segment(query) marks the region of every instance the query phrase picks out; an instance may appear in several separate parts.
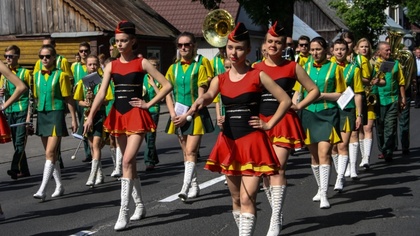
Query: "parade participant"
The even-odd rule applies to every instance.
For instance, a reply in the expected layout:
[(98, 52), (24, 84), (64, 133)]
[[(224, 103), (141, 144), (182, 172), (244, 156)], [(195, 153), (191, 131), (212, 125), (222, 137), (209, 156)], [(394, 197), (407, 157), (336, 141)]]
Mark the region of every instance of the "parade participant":
[(346, 60), (349, 62), (353, 62), (354, 58), (352, 57), (356, 56), (354, 54), (354, 44), (355, 38), (353, 33), (349, 31), (346, 31), (342, 33), (340, 37), (342, 39), (347, 43), (349, 49)]
[(183, 152), (184, 166), (185, 167), (183, 185), (178, 197), (184, 202), (189, 198), (197, 197), (199, 193), (199, 188), (197, 180), (196, 164), (198, 151), (200, 144), (202, 135), (213, 131), (214, 129), (210, 115), (207, 108), (200, 110), (200, 112), (189, 118), (182, 111), (177, 113), (176, 109), (189, 107), (200, 95), (204, 94), (209, 82), (206, 68), (202, 65), (200, 60), (197, 61), (196, 50), (196, 40), (193, 34), (188, 32), (184, 32), (179, 35), (175, 41), (180, 55), (180, 59), (170, 66), (165, 76), (173, 86), (173, 94), (166, 95), (166, 103), (170, 114), (170, 118), (165, 131), (169, 134), (177, 134)]
[[(362, 92), (362, 119), (363, 129), (359, 129), (359, 141), (357, 142), (350, 141), (349, 147), (350, 159), (355, 153), (356, 155), (353, 160), (350, 160), (345, 175), (353, 178), (357, 178), (356, 166), (358, 149), (360, 148), (361, 158), (360, 167), (369, 168), (369, 161), (371, 153), (373, 142), (373, 125), (376, 118), (374, 104), (367, 104), (366, 92)], [(372, 88), (372, 72), (373, 68), (369, 60), (371, 59), (372, 52), (371, 45), (368, 39), (362, 37), (357, 43), (355, 47), (356, 55), (354, 58), (354, 62), (360, 70), (363, 83), (364, 87), (369, 86), (366, 88)], [(370, 94), (377, 94), (377, 89), (368, 89)]]
[[(55, 66), (57, 70), (60, 70), (68, 75), (70, 79), (71, 80), (73, 76), (71, 69), (71, 65), (70, 64), (66, 58), (58, 54), (56, 54), (56, 64)], [(45, 45), (50, 45), (54, 48), (56, 47), (56, 43), (55, 39), (48, 37), (43, 40), (42, 44)], [(34, 67), (33, 74), (34, 74), (41, 70), (46, 68), (43, 68), (42, 60), (38, 59)], [(58, 159), (60, 166), (60, 168), (64, 168), (63, 162), (61, 154), (61, 139), (59, 140), (58, 149)]]
[[(81, 59), (80, 62), (74, 63), (71, 68), (71, 69), (73, 76), (73, 87), (75, 88), (81, 79), (88, 74), (88, 70), (86, 65), (87, 61), (87, 57), (90, 53), (90, 44), (87, 42), (83, 42), (79, 44), (79, 54)], [(76, 111), (79, 122), (81, 124), (79, 127), (78, 134), (83, 133), (84, 112), (84, 107), (80, 106), (79, 103), (76, 103)], [(85, 158), (81, 161), (84, 162), (91, 162), (92, 160), (92, 155), (88, 139), (83, 139)], [(102, 73), (102, 70), (100, 70), (100, 73)]]
[[(8, 82), (9, 82), (15, 86), (15, 91), (7, 100), (3, 100), (5, 94), (3, 93), (5, 92), (2, 85), (2, 83), (0, 87), (0, 116), (3, 116), (0, 120), (5, 122), (4, 116), (3, 115), (3, 111), (9, 107), (16, 101), (18, 100), (20, 96), (28, 90), (27, 86), (24, 83), (24, 82), (17, 77), (1, 60), (0, 62), (0, 75), (2, 75), (6, 78), (8, 78)], [(0, 143), (4, 143), (1, 141), (8, 138), (10, 142), (10, 133), (6, 134), (4, 132), (7, 125), (1, 121), (0, 126)], [(6, 220), (5, 219), (5, 215), (0, 204), (0, 221)]]
[[(85, 122), (84, 127), (84, 133), (87, 133), (93, 126), (93, 119), (97, 111), (105, 98), (111, 78), (114, 82), (115, 88), (115, 100), (110, 112), (104, 123), (105, 131), (116, 137), (118, 143), (123, 153), (123, 175), (121, 179), (121, 205), (118, 219), (115, 225), (114, 229), (118, 231), (126, 228), (128, 224), (129, 220), (139, 220), (145, 217), (146, 212), (141, 195), (141, 184), (137, 173), (136, 156), (146, 133), (154, 130), (156, 127), (148, 110), (151, 106), (162, 100), (167, 93), (169, 93), (172, 88), (169, 82), (153, 67), (149, 61), (143, 58), (139, 58), (133, 53), (137, 42), (135, 25), (127, 21), (119, 22), (115, 31), (115, 40), (117, 48), (120, 54), (119, 58), (106, 65), (103, 76), (102, 85), (93, 102), (90, 113)], [(142, 97), (143, 79), (147, 72), (162, 85), (162, 89), (157, 94), (151, 101), (145, 102)], [(132, 194), (136, 208), (134, 214), (129, 218), (129, 208), (130, 194)]]
[(310, 40), (308, 36), (303, 35), (301, 36), (300, 36), (298, 40), (298, 44), (297, 51), (299, 51), (299, 55), (298, 53), (296, 57), (295, 55), (295, 60), (299, 65), (303, 67), (306, 63), (308, 60), (310, 56), (309, 50), (309, 46)]
[(286, 40), (286, 46), (283, 50), (283, 58), (291, 61), (295, 61), (295, 54), (294, 50), (295, 50), (293, 38), (291, 37), (287, 37)]
[[(157, 133), (156, 130), (154, 132), (150, 132), (146, 133), (145, 139), (146, 143), (146, 148), (144, 152), (144, 160), (146, 167), (146, 171), (152, 171), (159, 162), (159, 159), (157, 154), (156, 145), (156, 137)], [(150, 74), (146, 74), (143, 80), (143, 85), (146, 90), (144, 97), (143, 97), (146, 102), (148, 102), (154, 98), (159, 91), (161, 87), (158, 81), (155, 80)], [(157, 127), (159, 120), (160, 108), (160, 104), (159, 102), (148, 108), (153, 120)], [(157, 71), (159, 68), (159, 59), (156, 57), (147, 58), (152, 65)]]
[[(104, 176), (102, 172), (101, 158), (101, 154), (103, 133), (103, 122), (105, 118), (105, 106), (108, 101), (113, 99), (112, 89), (109, 87), (105, 98), (104, 103), (100, 108), (93, 119), (93, 129), (86, 134), (92, 154), (91, 172), (85, 186), (94, 186), (100, 184), (104, 182)], [(79, 80), (76, 86), (74, 96), (74, 100), (78, 102), (79, 107), (83, 108), (83, 120), (80, 122), (84, 122), (84, 120), (90, 112), (90, 107), (92, 104), (94, 97), (97, 93), (101, 85), (100, 83), (95, 85), (92, 87), (90, 86), (86, 87), (83, 80)], [(100, 66), (98, 57), (91, 55), (86, 58), (86, 65), (88, 74), (93, 74), (91, 73), (97, 72)]]
[[(380, 42), (378, 45), (378, 52), (377, 65), (374, 66), (375, 75), (378, 74), (380, 64), (386, 61), (393, 62), (394, 64), (391, 72), (386, 72), (384, 78), (385, 78), (385, 82), (380, 81), (378, 88), (379, 96), (379, 107), (378, 116), (375, 123), (378, 142), (378, 146), (380, 153), (380, 159), (384, 159), (388, 162), (392, 161), (395, 147), (396, 132), (398, 115), (399, 110), (405, 108), (406, 104), (405, 84), (404, 76), (399, 61), (395, 60), (391, 58), (391, 48), (389, 43), (385, 42)], [(373, 79), (378, 80), (376, 77)]]
[[(340, 137), (339, 118), (338, 108), (336, 101), (340, 96), (346, 87), (342, 70), (337, 64), (331, 62), (326, 59), (327, 51), (329, 46), (322, 37), (317, 37), (311, 40), (310, 47), (310, 52), (314, 61), (310, 63), (306, 63), (304, 68), (310, 77), (318, 87), (321, 93), (317, 101), (311, 104), (302, 111), (302, 124), (306, 134), (306, 138), (305, 142), (311, 154), (311, 166), (318, 185), (318, 191), (312, 201), (320, 201), (320, 208), (322, 209), (330, 207), (327, 197), (328, 186), (330, 171), (330, 162), (332, 146), (341, 141)], [(304, 98), (307, 93), (304, 89)]]
[[(319, 95), (319, 90), (300, 65), (293, 61), (289, 61), (282, 56), (282, 52), (286, 46), (286, 33), (283, 27), (276, 21), (268, 31), (265, 37), (265, 43), (267, 50), (267, 56), (266, 60), (255, 65), (254, 68), (265, 72), (291, 97), (293, 93), (293, 88), (296, 81), (300, 82), (308, 92), (308, 96), (297, 104), (292, 106), (281, 120), (271, 129), (266, 132), (273, 146), (275, 152), (280, 163), (279, 175), (273, 175), (269, 177), (270, 186), (266, 193), (272, 208), (272, 216), (269, 230), (267, 235), (279, 235), (282, 226), (282, 222), (280, 218), (280, 213), (282, 216), (282, 207), (284, 200), (287, 183), (285, 174), (287, 161), (291, 150), (303, 148), (305, 136), (301, 123), (295, 110), (301, 110), (314, 101)], [(268, 122), (276, 112), (279, 103), (269, 91), (264, 88), (261, 100), (260, 111), (260, 117), (264, 122)]]
[(74, 61), (72, 65), (81, 61), (81, 58), (78, 52), (77, 54), (76, 52), (75, 57), (75, 63)]
[[(12, 127), (11, 129), (13, 145), (15, 150), (11, 164), (11, 169), (7, 171), (7, 174), (11, 176), (12, 179), (16, 179), (30, 176), (25, 149), (28, 133), (33, 131), (33, 127), (29, 125), (20, 125), (22, 126)], [(28, 124), (31, 120), (31, 108), (29, 100), (29, 90), (20, 96), (18, 100), (5, 110), (5, 112), (9, 125), (27, 122)], [(20, 57), (20, 48), (14, 44), (6, 48), (4, 56), (8, 67), (19, 79), (23, 81), (28, 88), (32, 79), (30, 71), (20, 66), (18, 61)], [(2, 84), (5, 85), (4, 97), (9, 98), (15, 91), (15, 86), (5, 76), (1, 76)]]
[(350, 149), (354, 152), (349, 153), (349, 144), (358, 143), (358, 130), (362, 125), (362, 98), (361, 94), (364, 90), (362, 84), (361, 73), (360, 68), (353, 63), (347, 62), (346, 58), (349, 49), (347, 43), (341, 39), (337, 39), (333, 44), (334, 49), (333, 53), (335, 57), (337, 65), (341, 68), (347, 86), (352, 88), (355, 94), (353, 99), (346, 105), (344, 109), (339, 110), (341, 138), (342, 141), (336, 145), (338, 153), (338, 163), (336, 168), (337, 174), (337, 178), (334, 190), (337, 191), (342, 191), (344, 184), (344, 175), (349, 159), (351, 168), (356, 168), (356, 158), (358, 149)]
[[(232, 198), (233, 215), (239, 228), (240, 235), (252, 235), (256, 217), (256, 197), (259, 187), (259, 183), (261, 175), (273, 175), (278, 174), (280, 164), (269, 140), (264, 130), (269, 130), (284, 116), (291, 103), (290, 99), (285, 91), (280, 88), (267, 74), (259, 70), (250, 68), (245, 62), (247, 56), (251, 50), (250, 45), (250, 40), (248, 31), (242, 23), (238, 23), (235, 28), (228, 36), (227, 49), (227, 55), (232, 63), (232, 67), (229, 71), (214, 78), (208, 91), (196, 101), (186, 115), (193, 115), (198, 110), (211, 103), (215, 96), (220, 92), (223, 102), (226, 106), (226, 118), (223, 124), (223, 130), (219, 135), (216, 143), (204, 168), (214, 172), (220, 172), (226, 175), (228, 181), (228, 185)], [(258, 117), (262, 90), (263, 88), (267, 89), (279, 102), (276, 112), (269, 121), (265, 122)]]
[(72, 90), (69, 75), (56, 68), (56, 50), (50, 45), (43, 45), (39, 51), (39, 57), (42, 61), (42, 66), (43, 70), (39, 71), (34, 74), (34, 98), (37, 99), (37, 117), (36, 134), (40, 136), (45, 150), (46, 160), (44, 168), (42, 183), (39, 189), (33, 196), (37, 199), (45, 200), (46, 196), (46, 187), (52, 175), (56, 183), (56, 187), (52, 197), (60, 196), (64, 194), (64, 188), (61, 182), (61, 172), (57, 162), (59, 146), (61, 138), (68, 135), (65, 118), (65, 106), (66, 104), (71, 115), (72, 132), (76, 132), (77, 128), (77, 122), (75, 113), (74, 102), (71, 95)]

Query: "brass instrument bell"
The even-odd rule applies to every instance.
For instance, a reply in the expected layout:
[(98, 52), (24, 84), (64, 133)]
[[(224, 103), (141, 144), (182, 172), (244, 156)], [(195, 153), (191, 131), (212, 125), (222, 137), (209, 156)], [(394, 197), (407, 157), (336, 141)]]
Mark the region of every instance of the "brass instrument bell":
[(228, 38), (229, 33), (235, 28), (235, 23), (233, 18), (230, 13), (225, 10), (221, 9), (217, 9), (208, 13), (204, 21), (202, 29), (203, 35), (207, 42), (214, 47), (220, 48), (226, 46)]

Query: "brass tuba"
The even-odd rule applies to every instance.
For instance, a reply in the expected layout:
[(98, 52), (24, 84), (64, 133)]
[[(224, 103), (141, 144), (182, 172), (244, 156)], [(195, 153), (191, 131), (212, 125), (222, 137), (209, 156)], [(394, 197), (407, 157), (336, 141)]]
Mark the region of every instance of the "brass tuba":
[(391, 54), (393, 59), (398, 60), (401, 65), (401, 66), (405, 81), (405, 89), (409, 88), (411, 80), (414, 74), (415, 64), (413, 53), (408, 50), (400, 48), (401, 42), (406, 32), (405, 30), (399, 28), (389, 27), (388, 30), (389, 42), (391, 49)]
[(217, 10), (210, 11), (205, 18), (202, 29), (203, 36), (209, 44), (213, 46), (218, 48), (226, 46), (228, 38), (227, 37), (230, 32), (234, 29), (235, 25), (234, 20), (230, 13), (225, 10), (221, 9), (215, 9)]

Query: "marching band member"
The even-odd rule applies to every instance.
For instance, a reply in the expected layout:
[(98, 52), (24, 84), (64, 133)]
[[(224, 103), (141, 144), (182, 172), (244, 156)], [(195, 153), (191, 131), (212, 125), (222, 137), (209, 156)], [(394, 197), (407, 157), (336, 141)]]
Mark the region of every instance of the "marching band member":
[[(0, 143), (9, 142), (11, 137), (10, 131), (3, 114), (3, 111), (12, 105), (16, 101), (17, 101), (22, 94), (28, 90), (28, 89), (24, 82), (17, 77), (1, 60), (0, 62), (0, 74), (7, 78), (9, 82), (15, 86), (15, 91), (6, 101), (4, 98), (5, 92), (2, 84), (0, 84)], [(0, 204), (0, 221), (5, 220), (5, 215)]]
[[(360, 68), (356, 64), (347, 62), (346, 58), (349, 49), (347, 44), (343, 39), (338, 39), (333, 44), (333, 53), (336, 60), (336, 64), (340, 67), (344, 74), (343, 75), (347, 86), (351, 87), (355, 94), (354, 98), (347, 104), (345, 108), (339, 110), (340, 124), (339, 124), (342, 142), (338, 143), (336, 146), (338, 150), (337, 178), (334, 190), (337, 191), (342, 191), (344, 183), (344, 174), (349, 160), (350, 166), (355, 169), (356, 167), (357, 148), (353, 149), (349, 148), (349, 140), (352, 146), (353, 143), (358, 143), (358, 130), (362, 125), (362, 98), (361, 93), (365, 91), (363, 90)], [(352, 151), (349, 154), (349, 149)]]
[[(360, 146), (361, 158), (360, 167), (369, 168), (369, 161), (371, 153), (373, 142), (373, 125), (376, 118), (375, 109), (373, 104), (367, 104), (367, 100), (365, 91), (362, 94), (363, 129), (359, 129), (359, 143), (351, 142), (349, 146), (350, 155), (357, 153)], [(372, 71), (373, 69), (370, 61), (372, 53), (371, 45), (368, 39), (362, 38), (356, 43), (355, 49), (357, 54), (354, 59), (354, 61), (361, 71), (362, 81), (365, 86), (372, 86)], [(353, 166), (349, 168), (349, 172), (348, 175), (346, 169), (346, 176), (349, 176), (353, 178), (357, 177), (356, 168)], [(375, 85), (370, 93), (377, 95), (377, 90)], [(356, 157), (355, 162), (357, 161), (357, 155)]]
[[(265, 39), (267, 54), (266, 60), (255, 65), (254, 68), (263, 71), (267, 74), (291, 97), (293, 93), (293, 88), (296, 81), (300, 82), (308, 92), (308, 96), (297, 104), (292, 106), (281, 120), (271, 129), (266, 132), (273, 146), (275, 152), (280, 163), (279, 175), (273, 175), (269, 177), (270, 184), (269, 191), (265, 191), (272, 207), (272, 217), (270, 223), (270, 227), (267, 235), (277, 236), (280, 232), (282, 225), (281, 217), (287, 182), (285, 174), (287, 161), (291, 150), (301, 148), (304, 144), (305, 135), (296, 111), (302, 109), (314, 101), (319, 95), (319, 90), (300, 65), (293, 61), (290, 61), (282, 57), (282, 52), (286, 46), (286, 33), (283, 27), (276, 21), (266, 34)], [(264, 88), (261, 100), (260, 111), (260, 117), (264, 122), (268, 122), (276, 112), (279, 103), (269, 91)]]
[[(81, 59), (80, 62), (73, 63), (72, 67), (71, 65), (71, 69), (73, 76), (73, 87), (76, 87), (79, 82), (82, 78), (88, 74), (88, 69), (86, 64), (87, 62), (87, 58), (90, 53), (90, 44), (87, 42), (81, 42), (79, 45), (79, 54)], [(84, 146), (85, 158), (81, 161), (86, 162), (91, 162), (92, 160), (92, 155), (89, 143), (87, 139), (84, 139), (83, 142)], [(77, 102), (76, 105), (76, 112), (79, 120), (79, 124), (83, 124), (84, 120), (84, 107), (80, 106)], [(83, 126), (81, 125), (79, 127), (78, 133), (83, 133)], [(102, 72), (102, 70), (99, 71)]]
[[(104, 123), (105, 131), (116, 137), (116, 139), (123, 153), (123, 175), (121, 179), (121, 206), (118, 219), (114, 227), (116, 231), (122, 230), (127, 227), (129, 220), (139, 220), (145, 217), (146, 212), (141, 195), (141, 184), (137, 173), (136, 158), (137, 153), (146, 133), (154, 130), (156, 126), (152, 119), (148, 109), (153, 105), (160, 101), (172, 88), (169, 82), (153, 67), (149, 61), (143, 58), (138, 58), (134, 53), (133, 46), (137, 44), (135, 24), (127, 21), (119, 22), (115, 31), (115, 40), (117, 48), (121, 56), (105, 66), (102, 83), (99, 91), (95, 97), (90, 113), (85, 122), (84, 127), (84, 133), (87, 133), (93, 126), (93, 119), (105, 98), (111, 78), (114, 82), (115, 88), (115, 100), (110, 112)], [(145, 102), (142, 97), (143, 79), (146, 73), (152, 75), (163, 87), (151, 101)], [(136, 210), (130, 219), (128, 215), (130, 198), (129, 194), (133, 194)]]
[(206, 108), (193, 116), (188, 118), (185, 114), (176, 113), (175, 106), (184, 107), (189, 107), (200, 95), (204, 94), (209, 82), (208, 77), (208, 70), (202, 65), (201, 60), (197, 60), (196, 51), (196, 40), (193, 34), (188, 32), (184, 32), (179, 35), (176, 40), (177, 47), (180, 55), (180, 59), (170, 66), (165, 76), (173, 86), (173, 94), (166, 95), (166, 103), (170, 114), (170, 118), (167, 124), (166, 131), (169, 135), (177, 133), (180, 144), (182, 148), (184, 159), (184, 178), (182, 188), (178, 196), (183, 202), (190, 198), (198, 197), (199, 192), (196, 168), (197, 157), (202, 135), (213, 131), (214, 129), (210, 115)]
[(298, 40), (298, 44), (297, 51), (299, 51), (299, 54), (295, 56), (295, 60), (299, 65), (303, 67), (311, 56), (309, 52), (309, 46), (310, 40), (308, 36), (303, 35), (301, 36), (300, 36)]
[[(28, 134), (33, 128), (29, 125), (23, 125), (11, 128), (13, 145), (15, 150), (11, 165), (11, 169), (6, 172), (10, 175), (12, 179), (15, 179), (30, 176), (25, 149)], [(5, 112), (9, 125), (27, 122), (28, 124), (31, 120), (31, 110), (29, 94), (29, 90), (20, 96), (18, 100), (5, 110)], [(6, 63), (9, 68), (19, 79), (23, 81), (28, 88), (31, 83), (32, 78), (29, 70), (24, 68), (19, 65), (18, 61), (20, 57), (20, 48), (14, 44), (6, 48), (4, 56), (6, 60)], [(1, 78), (3, 83), (6, 83), (5, 95), (8, 99), (15, 91), (16, 87), (9, 81), (7, 77), (3, 76)]]
[(57, 162), (59, 146), (62, 136), (68, 136), (65, 119), (65, 105), (67, 105), (72, 119), (71, 123), (73, 132), (77, 131), (77, 123), (74, 106), (74, 102), (71, 96), (72, 88), (68, 74), (56, 68), (56, 50), (50, 45), (43, 45), (39, 51), (39, 57), (42, 62), (42, 69), (34, 74), (34, 98), (37, 99), (37, 125), (36, 134), (40, 136), (45, 150), (46, 159), (42, 182), (38, 191), (33, 196), (37, 199), (45, 200), (46, 196), (46, 187), (52, 175), (57, 185), (52, 197), (60, 196), (64, 194), (64, 188), (61, 182), (61, 172)]
[[(389, 43), (385, 42), (380, 42), (378, 45), (378, 56), (377, 61), (378, 65), (385, 61), (394, 62), (394, 65), (391, 72), (386, 72), (384, 84), (380, 82), (378, 87), (379, 97), (379, 115), (376, 120), (376, 127), (378, 142), (378, 147), (381, 154), (380, 158), (388, 162), (392, 161), (394, 149), (395, 149), (396, 132), (398, 115), (399, 110), (405, 108), (406, 105), (405, 84), (404, 76), (399, 61), (391, 58), (391, 48)], [(375, 75), (378, 74), (379, 66), (375, 66)], [(372, 80), (378, 80), (375, 76)]]
[[(144, 160), (146, 167), (146, 171), (154, 170), (155, 166), (159, 163), (159, 159), (157, 154), (156, 145), (156, 138), (157, 134), (156, 129), (154, 132), (150, 132), (146, 133), (145, 140), (146, 144), (146, 148), (144, 152)], [(145, 94), (144, 99), (147, 102), (153, 99), (159, 91), (161, 87), (158, 81), (155, 80), (150, 74), (146, 74), (143, 80), (143, 85), (146, 90)], [(150, 107), (149, 111), (157, 127), (159, 121), (160, 111), (160, 103), (156, 103), (156, 104)], [(158, 70), (159, 68), (159, 59), (156, 57), (147, 58), (154, 68)]]
[[(226, 175), (230, 192), (232, 197), (233, 213), (234, 218), (239, 228), (240, 235), (252, 235), (256, 217), (256, 197), (259, 187), (259, 183), (261, 175), (273, 175), (278, 174), (280, 164), (269, 140), (264, 130), (269, 130), (283, 117), (290, 106), (291, 101), (286, 92), (279, 87), (267, 74), (259, 70), (250, 68), (246, 63), (246, 57), (251, 50), (250, 45), (250, 40), (248, 31), (242, 23), (238, 23), (234, 30), (228, 35), (227, 54), (232, 63), (232, 67), (229, 71), (214, 78), (208, 91), (193, 104), (187, 115), (192, 115), (197, 111), (212, 102), (220, 91), (223, 103), (226, 107), (226, 117), (223, 128), (204, 168), (214, 172), (220, 172)], [(267, 89), (279, 102), (276, 112), (267, 123), (258, 117), (262, 88)]]
[[(306, 63), (304, 68), (312, 80), (318, 87), (321, 93), (317, 101), (311, 104), (302, 111), (302, 122), (306, 135), (305, 143), (308, 147), (311, 154), (311, 166), (318, 185), (318, 193), (314, 196), (313, 201), (320, 201), (320, 209), (330, 208), (327, 196), (328, 185), (330, 173), (330, 162), (332, 146), (341, 141), (340, 135), (338, 107), (336, 101), (340, 96), (346, 87), (341, 68), (335, 63), (330, 62), (326, 59), (328, 47), (327, 42), (321, 37), (315, 37), (310, 44), (310, 50), (313, 60), (311, 63)], [(304, 97), (306, 97), (307, 92), (304, 90)]]
[[(101, 158), (101, 154), (103, 133), (103, 122), (105, 119), (105, 106), (107, 102), (113, 99), (112, 89), (109, 87), (105, 98), (104, 103), (100, 108), (93, 119), (93, 130), (89, 131), (86, 136), (89, 142), (90, 150), (92, 151), (92, 155), (91, 172), (85, 186), (94, 186), (100, 184), (104, 182), (104, 176), (102, 172)], [(74, 96), (74, 100), (78, 102), (79, 107), (84, 109), (84, 117), (81, 121), (82, 123), (89, 113), (91, 104), (101, 85), (100, 83), (95, 85), (91, 88), (86, 87), (81, 78), (76, 85)], [(100, 65), (98, 57), (91, 55), (86, 58), (86, 64), (88, 75), (98, 71)]]

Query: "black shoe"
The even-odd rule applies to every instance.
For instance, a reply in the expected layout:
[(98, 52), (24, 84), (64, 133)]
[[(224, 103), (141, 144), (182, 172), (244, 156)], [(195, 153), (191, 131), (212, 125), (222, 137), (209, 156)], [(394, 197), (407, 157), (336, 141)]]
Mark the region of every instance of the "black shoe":
[(402, 154), (403, 156), (407, 156), (411, 154), (410, 153), (409, 149), (403, 149)]
[(149, 165), (145, 167), (147, 168), (144, 170), (148, 171), (152, 171), (155, 170), (155, 166), (153, 165)]
[(15, 171), (9, 170), (8, 169), (7, 173), (10, 177), (11, 176), (12, 179), (17, 180), (18, 178), (18, 176), (16, 175), (18, 175)]
[(26, 172), (24, 173), (21, 172), (17, 174), (18, 179), (19, 178), (30, 177), (31, 176), (29, 172)]
[(92, 157), (86, 157), (86, 158), (81, 161), (83, 162), (91, 162), (92, 161)]

